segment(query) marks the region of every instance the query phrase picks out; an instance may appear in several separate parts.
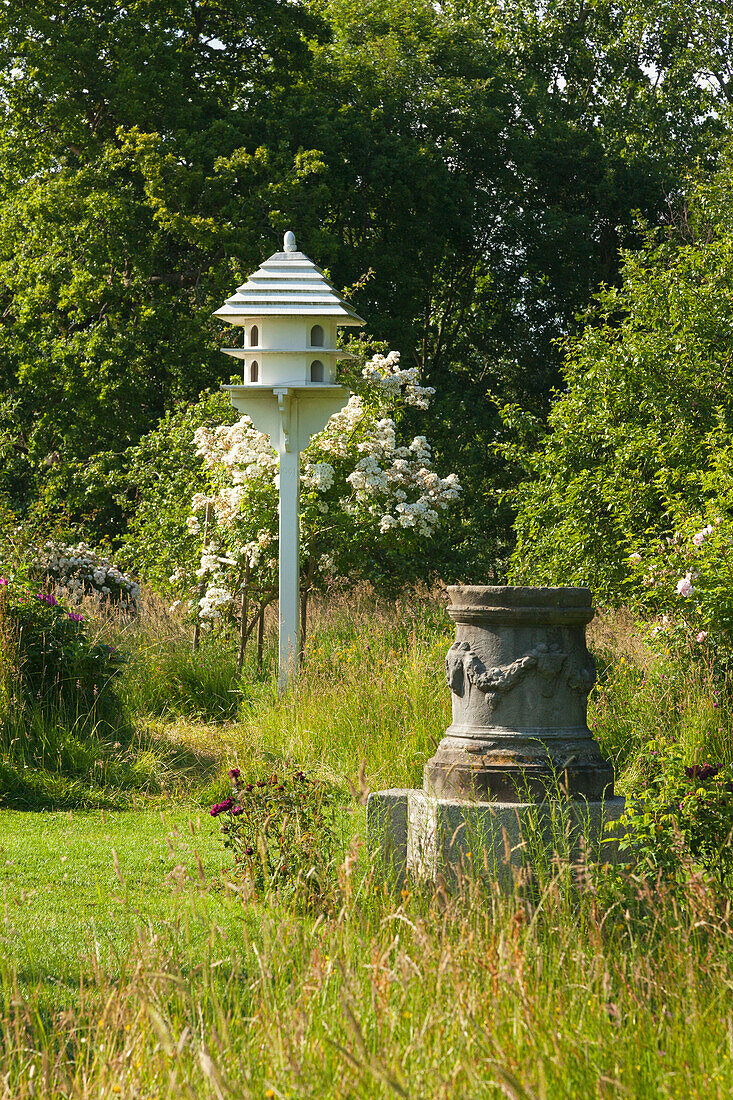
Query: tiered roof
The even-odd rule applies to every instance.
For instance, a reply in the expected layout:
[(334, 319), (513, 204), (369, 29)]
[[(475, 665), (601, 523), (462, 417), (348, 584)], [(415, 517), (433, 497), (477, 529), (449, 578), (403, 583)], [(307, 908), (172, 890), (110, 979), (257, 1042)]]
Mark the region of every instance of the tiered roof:
[(338, 317), (340, 325), (359, 326), (366, 323), (339, 294), (309, 257), (297, 250), (294, 235), (289, 231), (285, 236), (284, 251), (272, 254), (224, 304), (215, 315), (233, 323), (240, 317), (265, 317), (269, 315), (291, 315), (321, 317)]

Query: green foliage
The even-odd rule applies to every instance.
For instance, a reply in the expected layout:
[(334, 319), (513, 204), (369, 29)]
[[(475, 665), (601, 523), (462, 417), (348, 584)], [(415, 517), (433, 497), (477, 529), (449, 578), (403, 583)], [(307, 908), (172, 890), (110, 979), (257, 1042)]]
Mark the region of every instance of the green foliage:
[(258, 893), (274, 888), (287, 896), (293, 894), (312, 909), (317, 900), (326, 901), (333, 893), (339, 803), (344, 801), (342, 793), (329, 782), (308, 776), (300, 769), (284, 767), (264, 778), (247, 781), (237, 767), (229, 770), (232, 787), (231, 795), (210, 808), (211, 817), (222, 817), (221, 830), (224, 847), (231, 851), (236, 869)]
[(619, 602), (635, 588), (628, 556), (673, 533), (674, 516), (716, 509), (712, 471), (728, 449), (733, 429), (731, 334), (733, 330), (733, 235), (730, 231), (730, 212), (733, 208), (733, 170), (730, 159), (710, 184), (698, 184), (689, 209), (661, 241), (653, 234), (638, 254), (626, 253), (621, 288), (605, 288), (582, 333), (568, 343), (565, 371), (567, 390), (558, 396), (549, 417), (549, 432), (538, 448), (521, 452), (529, 478), (516, 494), (518, 544), (512, 563), (512, 577), (542, 582), (587, 584), (605, 600)]
[(0, 639), (4, 686), (10, 703), (17, 705), (29, 702), (76, 712), (94, 710), (100, 719), (114, 714), (118, 704), (112, 682), (124, 658), (114, 647), (90, 641), (80, 613), (70, 610), (51, 594), (38, 593), (34, 595), (21, 584), (1, 578), (0, 583)]
[[(156, 637), (141, 638), (130, 656), (122, 686), (126, 702), (134, 712), (141, 716), (153, 716), (166, 718), (183, 717), (219, 722), (236, 717), (247, 689), (237, 672), (233, 648), (225, 647), (218, 638), (215, 645), (206, 637), (197, 652), (193, 654), (189, 635), (181, 632), (166, 633), (165, 625), (158, 620)], [(257, 674), (249, 662), (243, 674), (248, 678)]]
[(517, 402), (543, 416), (560, 361), (554, 340), (570, 331), (599, 281), (617, 279), (620, 236), (635, 242), (634, 209), (657, 225), (668, 193), (678, 191), (684, 166), (716, 159), (726, 85), (714, 77), (717, 35), (713, 6), (688, 29), (682, 0), (669, 31), (667, 7), (658, 4), (528, 0), (508, 8), (455, 0), (437, 7), (428, 0), (311, 0), (306, 4), (256, 0), (245, 8), (231, 0), (44, 2), (0, 13), (2, 88), (0, 130), (0, 280), (4, 286), (0, 326), (0, 489), (21, 514), (41, 497), (47, 510), (65, 509), (93, 543), (124, 536), (125, 518), (118, 499), (127, 452), (168, 413), (223, 377), (222, 332), (211, 312), (292, 224), (306, 248), (340, 285), (354, 285), (371, 269), (354, 296), (376, 337), (399, 349), (440, 392), (431, 427), (439, 473), (458, 468), (470, 495), (434, 549), (442, 568), (483, 577), (506, 553), (509, 510), (498, 496), (513, 476), (492, 448), (501, 431), (495, 403)]
[[(41, 3), (18, 12), (0, 11), (0, 31), (3, 78), (3, 124), (0, 133), (0, 257), (5, 311), (0, 334), (0, 373), (8, 399), (0, 418), (8, 425), (5, 445), (13, 459), (3, 486), (23, 504), (36, 493), (59, 499), (100, 529), (120, 521), (104, 481), (119, 467), (119, 455), (182, 398), (190, 399), (220, 377), (220, 330), (210, 315), (242, 272), (233, 252), (253, 263), (268, 225), (263, 198), (272, 176), (292, 170), (294, 156), (258, 148), (267, 123), (263, 113), (239, 105), (243, 95), (266, 102), (295, 69), (304, 73), (310, 64), (304, 34), (318, 36), (321, 26), (299, 5), (258, 0), (243, 11), (232, 0), (183, 4), (90, 0), (82, 4)], [(41, 114), (46, 121), (41, 136), (36, 123)]]
[(117, 482), (118, 499), (129, 519), (128, 536), (120, 551), (120, 558), (128, 563), (129, 567), (163, 591), (171, 585), (170, 575), (176, 568), (185, 573), (195, 569), (200, 558), (201, 539), (187, 528), (192, 495), (207, 490), (207, 477), (193, 442), (195, 430), (202, 426), (212, 429), (221, 424), (233, 424), (239, 417), (225, 394), (205, 392), (194, 404), (181, 404), (171, 411), (127, 453), (125, 473)]
[[(534, 889), (506, 892), (472, 881), (457, 893), (408, 884), (395, 896), (374, 874), (369, 859), (355, 856), (365, 828), (363, 809), (338, 801), (335, 832), (355, 841), (335, 849), (325, 897), (308, 907), (302, 894), (270, 878), (253, 892), (247, 877), (234, 871), (206, 814), (169, 800), (147, 813), (0, 814), (1, 873), (8, 908), (1, 965), (0, 1071), (15, 1097), (34, 1079), (47, 1092), (106, 1095), (113, 1080), (124, 1093), (178, 1098), (183, 1075), (197, 1095), (211, 1094), (214, 1082), (246, 1083), (252, 1094), (309, 1098), (381, 1094), (494, 1096), (505, 1093), (583, 1098), (595, 1095), (600, 1078), (627, 1083), (638, 1098), (725, 1097), (733, 1086), (727, 1034), (733, 1023), (731, 920), (725, 897), (702, 872), (673, 887), (654, 876), (603, 873), (584, 863), (547, 858)], [(325, 607), (298, 692), (285, 704), (267, 684), (238, 724), (175, 727), (179, 739), (221, 745), (218, 769), (237, 759), (245, 776), (290, 775), (288, 757), (340, 789), (364, 749), (366, 785), (417, 785), (424, 757), (449, 721), (441, 658), (448, 643), (441, 601), (412, 601), (396, 608), (362, 594), (351, 603)], [(645, 785), (633, 776), (634, 755), (642, 761), (650, 731), (635, 721), (692, 727), (693, 695), (701, 706), (710, 686), (657, 657), (654, 669), (627, 620), (613, 619), (597, 626), (604, 643), (604, 723), (628, 723), (632, 752), (621, 769), (630, 795)], [(255, 820), (262, 828), (273, 810), (277, 829), (284, 828), (285, 793)], [(642, 713), (638, 681), (645, 667), (652, 685)], [(135, 623), (134, 631), (162, 634), (161, 622)], [(684, 762), (705, 759), (708, 750), (685, 749)], [(718, 734), (730, 754), (730, 715)], [(517, 1027), (518, 1013), (531, 1014), (531, 1027)], [(293, 859), (306, 855), (293, 835)], [(710, 781), (688, 783), (687, 795)], [(638, 646), (625, 662), (619, 651)]]
[(675, 882), (685, 882), (696, 867), (701, 867), (724, 886), (728, 883), (733, 866), (733, 765), (723, 767), (710, 763), (691, 763), (680, 745), (674, 742), (650, 741), (636, 761), (642, 778), (641, 788), (634, 799), (629, 799), (621, 823), (628, 831), (620, 847), (629, 851), (642, 872), (653, 877), (658, 872)]
[(725, 437), (710, 457), (709, 466), (700, 473), (700, 488), (703, 501), (700, 510), (689, 510), (686, 502), (675, 502), (673, 511), (674, 533), (671, 537), (649, 542), (631, 555), (629, 563), (638, 603), (659, 618), (653, 629), (659, 641), (694, 656), (707, 655), (720, 667), (730, 666), (733, 649), (733, 578), (730, 550), (733, 527), (733, 487), (731, 458), (733, 449)]

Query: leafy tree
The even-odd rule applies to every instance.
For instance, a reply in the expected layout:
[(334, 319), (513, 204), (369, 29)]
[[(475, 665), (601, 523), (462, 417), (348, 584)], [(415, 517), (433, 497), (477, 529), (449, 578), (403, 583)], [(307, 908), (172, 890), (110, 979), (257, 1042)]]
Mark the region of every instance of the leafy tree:
[[(582, 332), (568, 342), (565, 368), (566, 392), (559, 395), (549, 416), (549, 432), (537, 449), (519, 446), (515, 452), (525, 462), (528, 478), (516, 493), (518, 545), (513, 558), (513, 578), (540, 582), (588, 584), (606, 599), (617, 599), (637, 586), (629, 556), (673, 534), (682, 516), (729, 508), (730, 490), (719, 477), (719, 455), (729, 454), (733, 429), (733, 234), (730, 229), (733, 206), (733, 162), (729, 157), (711, 182), (699, 184), (686, 207), (664, 233), (649, 234), (643, 250), (625, 255), (621, 287), (604, 289)], [(508, 416), (531, 434), (532, 425), (513, 409)]]
[[(88, 462), (91, 455), (123, 452), (180, 399), (190, 399), (220, 378), (220, 330), (209, 316), (241, 273), (240, 261), (252, 265), (269, 230), (267, 189), (274, 179), (309, 171), (308, 166), (260, 145), (268, 120), (260, 105), (310, 63), (305, 36), (317, 36), (323, 28), (303, 7), (280, 0), (254, 0), (245, 7), (230, 0), (130, 0), (41, 3), (0, 6), (2, 134), (0, 150), (0, 280), (3, 304), (0, 332), (0, 377), (6, 399), (1, 415), (8, 443), (25, 461), (15, 461), (5, 488), (19, 498), (29, 494), (28, 475), (40, 474), (29, 489), (63, 496), (83, 514), (89, 512)], [(102, 522), (109, 519), (109, 499), (100, 501)]]
[(683, 0), (676, 0), (674, 30), (666, 33), (665, 12), (656, 1), (527, 0), (498, 8), (473, 0), (316, 0), (253, 0), (244, 7), (229, 0), (41, 0), (35, 4), (0, 4), (0, 111), (0, 382), (0, 424), (6, 461), (0, 485), (18, 508), (39, 494), (85, 520), (95, 538), (120, 535), (127, 518), (112, 501), (124, 477), (125, 453), (172, 408), (222, 379), (221, 332), (210, 313), (292, 224), (304, 246), (342, 286), (359, 285), (353, 296), (377, 339), (399, 349), (441, 394), (430, 415), (438, 470), (458, 468), (468, 495), (435, 549), (446, 573), (481, 578), (507, 547), (508, 510), (498, 499), (511, 474), (492, 448), (502, 432), (496, 405), (513, 401), (543, 416), (560, 367), (556, 339), (567, 335), (599, 282), (618, 280), (618, 241), (634, 242), (634, 209), (659, 225), (667, 195), (680, 189), (681, 167), (697, 158), (714, 159), (721, 123), (717, 85), (700, 80), (720, 54), (715, 21), (691, 53)]
[[(325, 212), (324, 226), (356, 245), (352, 255), (380, 272), (357, 299), (379, 337), (415, 356), (424, 380), (438, 389), (431, 432), (439, 465), (459, 465), (467, 496), (445, 531), (442, 551), (445, 575), (486, 578), (506, 549), (509, 510), (499, 500), (512, 474), (493, 450), (502, 433), (496, 405), (512, 400), (544, 417), (552, 388), (559, 380), (560, 354), (556, 341), (575, 330), (575, 321), (600, 283), (618, 281), (619, 242), (638, 243), (634, 210), (658, 225), (691, 157), (715, 158), (721, 124), (714, 97), (683, 64), (684, 42), (667, 49), (658, 40), (662, 14), (599, 2), (526, 2), (502, 8), (458, 0), (439, 6), (395, 0), (323, 0), (315, 6), (332, 27), (333, 38), (318, 53), (334, 60), (337, 96), (347, 103), (370, 104), (372, 118), (384, 119), (400, 141), (397, 155), (375, 160), (368, 140), (358, 142), (363, 155), (324, 154), (324, 182), (346, 173), (348, 194), (363, 195), (365, 179), (389, 187), (379, 198), (379, 219), (364, 216), (352, 200)], [(414, 196), (419, 202), (401, 212), (401, 195)], [(320, 136), (308, 135), (307, 144), (325, 148)], [(425, 199), (410, 180), (424, 180)]]

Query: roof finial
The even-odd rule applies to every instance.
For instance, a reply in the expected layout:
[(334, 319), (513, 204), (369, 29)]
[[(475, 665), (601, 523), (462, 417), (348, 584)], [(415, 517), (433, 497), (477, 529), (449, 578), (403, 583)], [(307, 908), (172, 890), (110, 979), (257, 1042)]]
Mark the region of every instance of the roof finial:
[(284, 236), (284, 252), (293, 252), (297, 251), (296, 239), (294, 233), (291, 231), (287, 231)]

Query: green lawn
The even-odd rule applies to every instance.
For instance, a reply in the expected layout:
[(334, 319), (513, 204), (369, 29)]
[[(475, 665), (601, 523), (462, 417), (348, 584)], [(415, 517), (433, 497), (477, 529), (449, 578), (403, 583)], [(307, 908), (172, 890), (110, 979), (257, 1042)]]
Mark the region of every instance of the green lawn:
[(227, 904), (224, 891), (211, 889), (228, 863), (217, 840), (215, 823), (200, 809), (179, 807), (156, 811), (114, 812), (0, 812), (0, 866), (4, 903), (4, 923), (0, 933), (5, 961), (17, 969), (19, 981), (27, 988), (44, 987), (59, 1006), (72, 999), (94, 950), (111, 976), (117, 976), (136, 939), (141, 922), (155, 930), (185, 917), (204, 939), (210, 929), (213, 914)]

